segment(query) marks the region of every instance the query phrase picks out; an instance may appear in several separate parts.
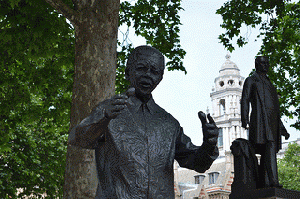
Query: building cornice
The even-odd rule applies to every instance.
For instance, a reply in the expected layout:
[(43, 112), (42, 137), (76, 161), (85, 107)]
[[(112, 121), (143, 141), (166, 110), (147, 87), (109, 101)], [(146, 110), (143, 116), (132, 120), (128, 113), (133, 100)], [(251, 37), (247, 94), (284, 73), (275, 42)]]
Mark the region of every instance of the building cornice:
[(219, 72), (227, 70), (235, 70), (240, 71), (240, 69), (238, 68), (232, 67), (230, 68), (224, 68), (219, 71)]
[(230, 123), (230, 121), (228, 120), (224, 120), (222, 121), (218, 121), (214, 122), (216, 123), (216, 125)]
[(215, 120), (216, 125), (225, 124), (231, 123), (233, 121), (241, 121), (241, 118), (230, 118), (226, 120), (221, 121), (217, 121), (217, 117)]
[(219, 79), (231, 78), (235, 77), (239, 79), (244, 80), (245, 78), (239, 75), (233, 74), (231, 75), (225, 75), (219, 76), (215, 78), (214, 83)]
[(240, 88), (225, 88), (224, 90), (216, 91), (212, 92), (210, 95), (210, 97), (220, 94), (230, 91), (233, 91), (242, 92), (242, 89)]
[(229, 121), (241, 121), (241, 120), (240, 116), (239, 118), (229, 118)]

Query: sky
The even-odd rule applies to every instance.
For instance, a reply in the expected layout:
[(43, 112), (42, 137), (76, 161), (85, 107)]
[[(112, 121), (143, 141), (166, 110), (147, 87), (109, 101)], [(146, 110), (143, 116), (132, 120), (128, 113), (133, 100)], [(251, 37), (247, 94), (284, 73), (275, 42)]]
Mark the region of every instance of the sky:
[[(202, 111), (206, 113), (207, 109), (212, 110), (210, 94), (214, 85), (214, 80), (218, 75), (222, 65), (226, 60), (225, 55), (228, 53), (218, 39), (218, 35), (225, 31), (220, 26), (222, 19), (220, 15), (215, 14), (216, 10), (224, 4), (227, 0), (182, 0), (182, 6), (184, 10), (180, 12), (180, 17), (182, 25), (180, 27), (180, 39), (182, 48), (186, 51), (186, 55), (183, 61), (184, 66), (187, 71), (186, 75), (181, 71), (169, 71), (165, 70), (163, 80), (152, 93), (155, 102), (177, 119), (183, 128), (185, 134), (190, 137), (193, 143), (201, 146), (203, 137), (202, 132), (201, 123), (198, 117), (198, 112)], [(259, 40), (255, 41), (258, 30), (254, 29), (250, 29), (245, 27), (241, 34), (248, 34), (248, 44), (242, 48), (238, 48), (230, 54), (231, 60), (239, 67), (241, 76), (247, 77), (254, 67), (254, 61), (262, 42)], [(300, 132), (288, 126), (293, 122), (286, 118), (282, 118), (284, 124), (291, 136), (288, 141), (295, 140), (300, 137)], [(145, 40), (134, 35), (132, 30), (128, 37), (133, 43), (135, 47), (146, 44)]]

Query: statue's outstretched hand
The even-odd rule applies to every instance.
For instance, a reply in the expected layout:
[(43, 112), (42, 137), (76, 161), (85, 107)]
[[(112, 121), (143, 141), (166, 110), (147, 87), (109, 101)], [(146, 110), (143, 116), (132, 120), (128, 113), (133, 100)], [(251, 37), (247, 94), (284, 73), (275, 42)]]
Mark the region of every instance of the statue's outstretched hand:
[(113, 119), (117, 117), (126, 106), (127, 105), (131, 103), (132, 103), (129, 99), (130, 96), (134, 95), (135, 91), (135, 89), (134, 88), (130, 88), (125, 94), (126, 95), (122, 94), (120, 95), (121, 94), (116, 95), (110, 99), (109, 99), (105, 108), (105, 116), (109, 119)]
[[(198, 116), (201, 121), (202, 125), (203, 133), (203, 141), (208, 143), (212, 145), (216, 145), (217, 144), (218, 136), (219, 133), (218, 128), (215, 123), (212, 117), (211, 117), (209, 113), (206, 120), (206, 114), (201, 111), (199, 113), (198, 111)], [(207, 123), (207, 120), (208, 118), (209, 123)]]
[(285, 135), (285, 140), (288, 140), (290, 136), (289, 132), (288, 134), (287, 132)]

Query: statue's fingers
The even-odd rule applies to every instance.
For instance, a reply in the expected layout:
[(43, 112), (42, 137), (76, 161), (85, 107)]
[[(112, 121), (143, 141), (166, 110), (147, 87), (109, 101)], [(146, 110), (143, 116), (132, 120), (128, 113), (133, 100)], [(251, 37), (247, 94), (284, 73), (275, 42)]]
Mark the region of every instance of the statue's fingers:
[(112, 110), (112, 112), (119, 112), (125, 108), (127, 106), (123, 105), (115, 105)]
[(126, 93), (126, 94), (128, 97), (133, 96), (134, 96), (135, 92), (135, 88), (133, 87), (132, 87), (128, 89)]
[(126, 103), (126, 99), (116, 99), (111, 103), (114, 105), (124, 105)]
[(218, 129), (216, 125), (214, 124), (216, 123), (207, 123), (206, 125), (208, 129), (213, 130)]
[(207, 122), (206, 118), (206, 114), (201, 111), (199, 111), (198, 114), (199, 119), (201, 120), (202, 126), (206, 124)]
[(215, 124), (214, 120), (213, 119), (209, 113), (207, 116), (207, 117), (209, 121), (210, 124)]
[(218, 140), (217, 139), (216, 137), (212, 137), (214, 138), (209, 138), (208, 140), (211, 144), (216, 145)]
[(218, 130), (212, 129), (208, 129), (207, 132), (208, 132), (207, 137), (218, 137), (219, 133)]

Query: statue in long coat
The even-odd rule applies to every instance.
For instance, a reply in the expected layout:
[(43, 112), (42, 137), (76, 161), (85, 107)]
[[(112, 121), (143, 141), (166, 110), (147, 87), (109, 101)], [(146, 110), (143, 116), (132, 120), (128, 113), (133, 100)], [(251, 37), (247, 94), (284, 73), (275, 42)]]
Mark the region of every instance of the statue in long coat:
[[(278, 95), (275, 88), (267, 76), (269, 66), (269, 62), (267, 57), (260, 56), (256, 58), (255, 63), (256, 72), (251, 76), (246, 79), (243, 88), (241, 103), (241, 113), (242, 127), (249, 129), (249, 140), (255, 149), (255, 153), (261, 154), (260, 169), (265, 176), (263, 184), (263, 187), (282, 187), (278, 182), (278, 179), (276, 154), (281, 148), (281, 135), (284, 135), (287, 140), (289, 135), (282, 123), (280, 119), (279, 104)], [(249, 117), (250, 103), (251, 105), (251, 115), (249, 121)]]

